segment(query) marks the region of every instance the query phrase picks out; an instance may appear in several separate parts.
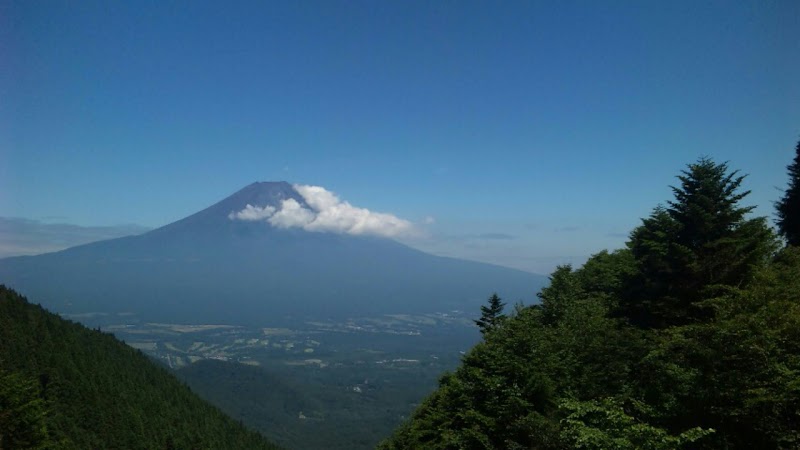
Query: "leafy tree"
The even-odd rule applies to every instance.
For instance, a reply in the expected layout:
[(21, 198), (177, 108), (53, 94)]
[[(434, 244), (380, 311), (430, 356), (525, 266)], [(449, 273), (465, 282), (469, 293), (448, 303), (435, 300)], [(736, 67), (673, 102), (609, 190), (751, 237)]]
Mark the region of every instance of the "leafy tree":
[(748, 282), (757, 268), (764, 265), (776, 247), (776, 241), (764, 218), (745, 218), (755, 207), (741, 207), (738, 203), (748, 195), (749, 191), (740, 192), (740, 187), (745, 177), (738, 175), (738, 171), (729, 172), (727, 163), (718, 164), (709, 159), (702, 158), (681, 173), (679, 187), (672, 187), (675, 198), (667, 207), (657, 207), (649, 218), (643, 220), (643, 224), (632, 232), (628, 245), (638, 266), (638, 273), (621, 300), (620, 313), (639, 326), (659, 328), (708, 320), (713, 312), (700, 302), (725, 286), (743, 286)]
[(692, 428), (677, 435), (672, 435), (666, 430), (636, 419), (628, 413), (618, 401), (612, 398), (581, 402), (573, 400), (566, 400), (559, 406), (569, 414), (562, 422), (563, 426), (561, 433), (563, 439), (572, 449), (597, 450), (673, 450), (687, 447), (706, 436), (713, 433), (713, 429)]
[(800, 141), (798, 141), (795, 150), (796, 154), (793, 163), (787, 167), (789, 175), (789, 185), (784, 195), (776, 205), (776, 210), (778, 218), (777, 224), (779, 231), (786, 239), (789, 245), (800, 246)]
[(497, 328), (505, 318), (503, 311), (505, 305), (497, 294), (494, 292), (488, 301), (488, 305), (481, 306), (481, 317), (474, 321), (483, 335)]

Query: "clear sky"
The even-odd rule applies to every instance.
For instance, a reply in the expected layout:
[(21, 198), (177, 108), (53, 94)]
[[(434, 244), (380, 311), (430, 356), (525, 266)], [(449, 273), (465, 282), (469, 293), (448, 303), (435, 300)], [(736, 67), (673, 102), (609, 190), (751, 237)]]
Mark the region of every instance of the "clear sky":
[(800, 134), (800, 1), (553, 1), (549, 2), (375, 1), (170, 2), (160, 1), (0, 2), (0, 215), (97, 227), (127, 223), (155, 227), (174, 221), (212, 204), (253, 181), (282, 180), (325, 187), (353, 205), (393, 214), (421, 225), (429, 236), (412, 244), (436, 253), (477, 259), (545, 273), (561, 262), (579, 262), (598, 250), (622, 246), (630, 229), (657, 204), (667, 200), (677, 171), (704, 154), (749, 174), (746, 184), (760, 215), (771, 215)]

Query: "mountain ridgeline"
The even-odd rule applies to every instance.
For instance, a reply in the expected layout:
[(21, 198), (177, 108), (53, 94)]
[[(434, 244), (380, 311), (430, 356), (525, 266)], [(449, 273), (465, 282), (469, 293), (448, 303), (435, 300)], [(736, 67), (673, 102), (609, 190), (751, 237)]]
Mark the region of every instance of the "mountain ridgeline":
[(532, 301), (535, 293), (546, 281), (544, 277), (493, 265), (430, 255), (383, 237), (305, 231), (297, 228), (276, 228), (263, 221), (234, 220), (231, 215), (247, 207), (278, 208), (283, 200), (292, 199), (302, 206), (309, 206), (292, 185), (284, 182), (252, 184), (218, 203), (189, 217), (141, 235), (98, 242), (44, 255), (0, 259), (0, 280), (57, 312), (135, 312), (145, 320), (253, 324), (278, 323), (288, 318), (318, 318), (373, 314), (473, 310), (479, 306), (485, 293), (497, 290), (508, 299)]
[(480, 321), (484, 339), (465, 356), (459, 369), (440, 378), (439, 388), (418, 407), (413, 416), (379, 447), (384, 450), (395, 449), (631, 449), (800, 449), (800, 248), (794, 246), (800, 222), (797, 191), (800, 144), (789, 191), (780, 204), (779, 231), (790, 243), (783, 249), (764, 219), (747, 217), (752, 208), (739, 205), (748, 193), (740, 190), (743, 177), (705, 158), (690, 166), (679, 177), (674, 200), (657, 209), (632, 232), (626, 249), (595, 254), (580, 268), (558, 267), (540, 294), (541, 304), (518, 308), (506, 316), (490, 303)]
[(32, 303), (0, 284), (0, 449), (103, 449), (278, 449), (260, 435), (247, 429), (198, 397), (163, 368), (156, 365), (145, 356), (112, 336), (63, 319)]

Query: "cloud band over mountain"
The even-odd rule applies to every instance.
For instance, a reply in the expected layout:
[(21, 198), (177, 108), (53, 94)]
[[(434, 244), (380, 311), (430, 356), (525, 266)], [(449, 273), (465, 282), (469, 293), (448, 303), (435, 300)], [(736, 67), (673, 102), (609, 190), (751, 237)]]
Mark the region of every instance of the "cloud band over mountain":
[(264, 221), (277, 228), (299, 228), (313, 232), (328, 232), (355, 235), (370, 235), (394, 238), (411, 236), (417, 233), (415, 226), (410, 222), (391, 214), (375, 212), (365, 208), (356, 207), (341, 199), (335, 194), (322, 187), (296, 184), (292, 187), (303, 199), (308, 208), (293, 198), (283, 199), (278, 207), (269, 205), (261, 206), (248, 205), (242, 210), (230, 213), (228, 217), (232, 220), (257, 221)]

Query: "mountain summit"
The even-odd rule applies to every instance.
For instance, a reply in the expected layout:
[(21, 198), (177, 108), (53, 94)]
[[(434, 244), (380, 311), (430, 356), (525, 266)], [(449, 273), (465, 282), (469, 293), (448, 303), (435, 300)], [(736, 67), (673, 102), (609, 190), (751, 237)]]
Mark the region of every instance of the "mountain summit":
[(262, 208), (268, 207), (279, 208), (284, 200), (292, 199), (308, 208), (303, 198), (288, 182), (281, 181), (277, 182), (254, 182), (226, 198), (207, 208), (194, 214), (153, 231), (155, 234), (189, 232), (219, 232), (225, 229), (230, 229), (233, 222), (231, 215), (251, 207)]
[(224, 322), (236, 324), (262, 324), (279, 323), (287, 318), (320, 318), (392, 313), (413, 313), (458, 310), (476, 310), (493, 291), (510, 300), (533, 300), (535, 292), (544, 284), (544, 277), (498, 266), (430, 255), (384, 237), (407, 230), (410, 224), (389, 214), (377, 213), (350, 205), (322, 188), (278, 182), (263, 182), (251, 184), (201, 212), (141, 235), (97, 242), (43, 255), (0, 259), (0, 280), (58, 312), (134, 312), (145, 320), (180, 322)]

